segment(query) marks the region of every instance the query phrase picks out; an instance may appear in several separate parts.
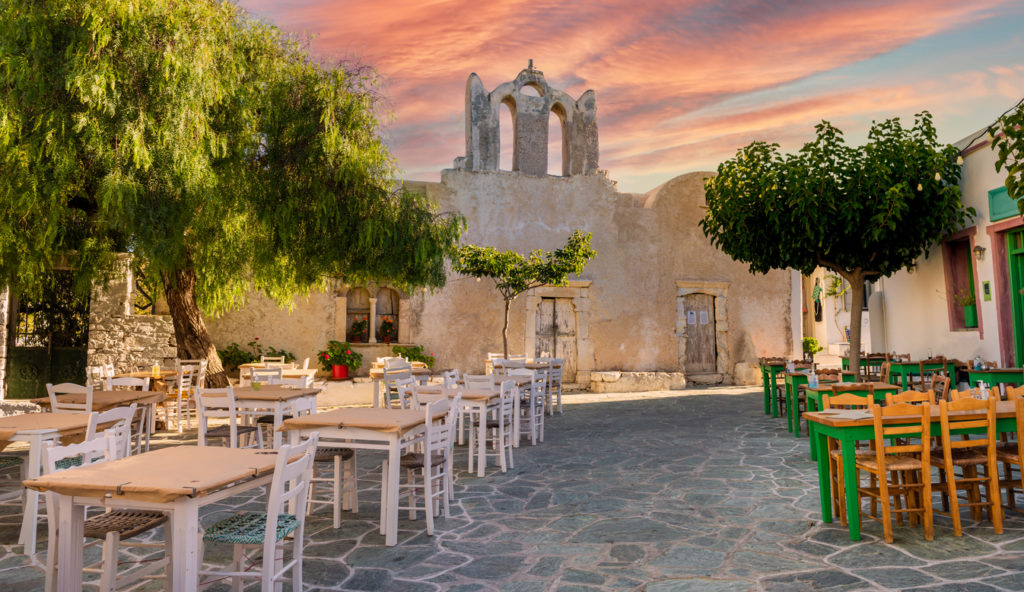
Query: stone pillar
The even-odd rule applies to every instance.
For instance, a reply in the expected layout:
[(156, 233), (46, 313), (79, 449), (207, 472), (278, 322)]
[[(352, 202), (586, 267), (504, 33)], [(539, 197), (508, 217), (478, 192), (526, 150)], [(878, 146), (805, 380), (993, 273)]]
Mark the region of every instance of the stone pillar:
[(376, 343), (376, 307), (377, 297), (369, 297), (369, 303), (368, 332), (367, 343)]
[(8, 329), (10, 321), (10, 298), (9, 287), (5, 286), (0, 292), (0, 400), (6, 399), (6, 366), (8, 351), (8, 344), (9, 340)]

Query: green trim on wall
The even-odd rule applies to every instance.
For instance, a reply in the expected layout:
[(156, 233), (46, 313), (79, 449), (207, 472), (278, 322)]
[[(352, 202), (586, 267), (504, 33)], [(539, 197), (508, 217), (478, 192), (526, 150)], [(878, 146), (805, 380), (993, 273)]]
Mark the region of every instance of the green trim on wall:
[(1013, 217), (1019, 215), (1017, 203), (1009, 197), (1006, 187), (999, 187), (988, 192), (988, 196), (990, 216), (990, 221), (993, 222)]

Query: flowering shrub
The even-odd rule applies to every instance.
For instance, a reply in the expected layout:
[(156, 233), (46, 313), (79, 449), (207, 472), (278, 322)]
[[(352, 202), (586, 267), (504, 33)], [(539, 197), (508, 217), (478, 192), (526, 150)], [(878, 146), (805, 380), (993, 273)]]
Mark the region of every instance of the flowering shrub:
[(328, 349), (318, 352), (318, 360), (325, 371), (329, 371), (333, 365), (342, 365), (347, 367), (350, 371), (354, 372), (361, 366), (362, 358), (362, 354), (352, 351), (350, 344), (346, 342), (343, 343), (335, 340), (328, 341)]
[(397, 339), (397, 330), (392, 317), (386, 315), (382, 317), (381, 325), (378, 330), (377, 337), (377, 341), (388, 342), (393, 341)]
[(434, 356), (424, 353), (423, 346), (418, 345), (408, 346), (403, 346), (397, 345), (392, 347), (392, 351), (395, 355), (400, 356), (410, 361), (419, 361), (424, 363), (429, 367), (433, 367), (435, 360)]
[(236, 369), (242, 364), (260, 361), (260, 356), (284, 356), (286, 362), (292, 362), (297, 359), (292, 353), (275, 347), (264, 348), (259, 342), (259, 338), (257, 337), (248, 343), (248, 349), (244, 349), (238, 343), (233, 342), (224, 348), (216, 350), (226, 371), (232, 371)]
[(357, 319), (351, 324), (347, 335), (349, 340), (356, 341), (364, 341), (367, 339), (369, 326), (368, 317), (364, 317), (363, 319)]

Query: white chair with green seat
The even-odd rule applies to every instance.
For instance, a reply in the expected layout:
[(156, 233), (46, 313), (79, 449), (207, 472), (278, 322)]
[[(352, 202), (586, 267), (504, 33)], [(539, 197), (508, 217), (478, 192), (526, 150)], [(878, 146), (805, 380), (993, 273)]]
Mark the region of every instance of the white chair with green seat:
[[(233, 561), (229, 571), (201, 570), (200, 575), (231, 579), (232, 590), (241, 590), (242, 578), (261, 578), (261, 591), (268, 592), (277, 589), (277, 583), (287, 580), (286, 573), (291, 572), (292, 590), (299, 591), (304, 589), (302, 583), (302, 567), (307, 494), (318, 442), (318, 432), (313, 432), (305, 442), (292, 446), (283, 444), (278, 453), (265, 512), (244, 512), (215, 523), (204, 530), (201, 540), (200, 561), (206, 544), (225, 543), (234, 545)], [(287, 537), (292, 538), (291, 559), (286, 563), (284, 559)], [(246, 555), (246, 549), (257, 551), (250, 557)], [(262, 559), (252, 559), (261, 553)]]

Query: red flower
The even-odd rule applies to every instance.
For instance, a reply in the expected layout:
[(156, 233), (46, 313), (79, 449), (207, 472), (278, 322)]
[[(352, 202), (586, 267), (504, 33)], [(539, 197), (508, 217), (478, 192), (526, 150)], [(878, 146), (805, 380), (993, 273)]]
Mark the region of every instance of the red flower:
[(351, 354), (351, 351), (350, 350), (346, 350), (345, 354), (346, 353), (347, 354)]

